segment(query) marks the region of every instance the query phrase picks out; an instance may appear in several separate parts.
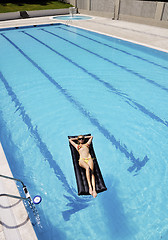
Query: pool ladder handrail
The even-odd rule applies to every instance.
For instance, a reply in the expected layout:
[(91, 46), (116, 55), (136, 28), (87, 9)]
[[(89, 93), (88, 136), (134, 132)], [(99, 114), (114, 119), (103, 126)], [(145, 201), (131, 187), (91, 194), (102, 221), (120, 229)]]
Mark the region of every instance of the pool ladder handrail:
[(0, 196), (4, 196), (8, 197), (15, 198), (28, 201), (30, 207), (33, 212), (34, 216), (37, 217), (39, 215), (37, 209), (35, 207), (34, 203), (31, 198), (26, 186), (25, 185), (20, 179), (13, 178), (8, 176), (2, 175), (0, 173), (0, 177), (6, 178), (10, 180), (15, 180), (13, 181), (21, 182), (22, 186), (23, 186), (23, 190), (26, 196), (26, 198), (19, 196), (8, 194), (0, 194)]
[(77, 8), (73, 7), (69, 7), (69, 14), (72, 18), (72, 19), (67, 20), (66, 23), (66, 25), (72, 24), (72, 20), (73, 20), (73, 16), (76, 15), (77, 11)]
[(0, 173), (0, 177), (6, 178), (7, 179), (16, 181), (21, 183), (23, 187), (23, 190), (26, 196), (26, 198), (19, 196), (8, 194), (0, 194), (0, 196), (7, 196), (8, 197), (20, 199), (29, 201), (29, 205), (32, 201), (31, 198), (26, 186), (25, 185), (20, 179), (13, 178), (8, 176), (2, 175)]

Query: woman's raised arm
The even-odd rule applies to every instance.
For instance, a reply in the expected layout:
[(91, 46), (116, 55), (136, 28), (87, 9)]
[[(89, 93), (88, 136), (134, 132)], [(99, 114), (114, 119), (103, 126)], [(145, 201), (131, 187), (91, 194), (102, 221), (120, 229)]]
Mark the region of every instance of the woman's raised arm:
[(92, 141), (93, 137), (94, 136), (87, 136), (84, 138), (89, 138), (89, 140), (87, 142), (88, 145), (90, 145)]
[(79, 146), (73, 141), (76, 140), (77, 140), (77, 138), (70, 138), (69, 141), (77, 150), (77, 146)]

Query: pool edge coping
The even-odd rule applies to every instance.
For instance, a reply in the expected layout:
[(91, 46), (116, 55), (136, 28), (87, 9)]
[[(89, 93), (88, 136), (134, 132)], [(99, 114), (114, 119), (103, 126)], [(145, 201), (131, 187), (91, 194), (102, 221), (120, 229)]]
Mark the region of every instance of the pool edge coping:
[[(3, 232), (3, 237), (7, 240), (36, 240), (38, 239), (29, 217), (26, 209), (22, 200), (11, 198), (5, 196), (1, 196), (0, 201), (0, 219), (1, 231), (0, 233)], [(11, 181), (8, 179), (0, 178), (0, 190), (6, 192), (2, 192), (2, 193), (15, 195), (20, 196), (19, 191), (15, 182), (16, 181)], [(12, 173), (5, 155), (1, 142), (0, 143), (0, 158), (1, 174), (6, 176), (13, 177)]]

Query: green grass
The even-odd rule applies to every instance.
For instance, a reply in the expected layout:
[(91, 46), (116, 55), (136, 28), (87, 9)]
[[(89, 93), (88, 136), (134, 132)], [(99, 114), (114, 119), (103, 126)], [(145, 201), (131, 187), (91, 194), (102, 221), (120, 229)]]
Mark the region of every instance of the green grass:
[(66, 3), (62, 3), (57, 1), (45, 1), (47, 2), (39, 3), (10, 3), (12, 2), (4, 3), (0, 3), (0, 13), (12, 12), (23, 11), (43, 10), (52, 9), (57, 9), (68, 8), (72, 6), (72, 5)]

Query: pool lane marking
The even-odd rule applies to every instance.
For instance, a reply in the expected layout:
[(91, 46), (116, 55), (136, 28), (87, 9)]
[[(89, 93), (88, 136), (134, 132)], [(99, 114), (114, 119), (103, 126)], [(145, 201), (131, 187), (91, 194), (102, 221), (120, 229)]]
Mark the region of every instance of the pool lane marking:
[[(21, 31), (25, 34), (37, 41), (41, 44), (48, 48), (55, 53), (64, 58), (64, 59), (68, 61), (74, 65), (79, 68), (90, 76), (95, 80), (100, 82), (101, 83), (107, 88), (109, 89), (115, 94), (126, 100), (125, 102), (135, 109), (137, 109), (137, 108), (143, 113), (154, 120), (163, 124), (167, 127), (168, 127), (168, 122), (163, 120), (159, 117), (153, 113), (151, 111), (147, 109), (142, 105), (133, 100), (126, 94), (119, 91), (115, 88), (109, 83), (104, 81), (97, 76), (91, 73), (86, 69), (80, 65), (64, 55), (60, 53), (51, 47), (35, 37), (30, 34), (23, 31)], [(58, 36), (59, 38), (64, 40), (66, 41), (65, 39), (59, 36)], [(133, 104), (135, 105), (133, 106), (128, 102), (130, 101)], [(49, 32), (45, 30), (44, 32), (51, 33)], [(75, 43), (72, 44), (76, 45)], [(53, 35), (52, 32), (51, 34)], [(68, 39), (67, 41), (69, 42)]]
[(17, 111), (19, 110), (23, 121), (28, 128), (31, 134), (34, 138), (39, 149), (41, 153), (44, 157), (48, 161), (51, 168), (53, 168), (55, 173), (57, 177), (63, 184), (63, 185), (67, 191), (69, 193), (75, 197), (76, 199), (76, 195), (71, 188), (68, 183), (65, 176), (59, 166), (54, 160), (52, 155), (48, 149), (46, 145), (41, 138), (39, 133), (38, 132), (37, 126), (34, 127), (32, 124), (32, 121), (28, 114), (26, 112), (22, 104), (19, 100), (17, 96), (1, 72), (0, 73), (0, 78), (4, 85), (7, 91), (9, 96), (11, 97), (13, 103), (14, 101), (15, 105), (16, 109), (17, 107)]
[[(120, 150), (120, 152), (124, 154), (133, 164), (132, 166), (128, 168), (128, 171), (131, 172), (135, 171), (136, 172), (140, 171), (143, 166), (145, 166), (149, 159), (146, 154), (143, 160), (140, 160), (140, 158), (136, 158), (133, 154), (131, 150), (131, 152), (128, 152), (127, 147), (125, 144), (122, 145), (119, 140), (118, 142), (115, 137), (103, 126), (101, 125), (97, 119), (91, 116), (90, 112), (88, 112), (85, 108), (81, 106), (80, 102), (79, 102), (72, 97), (65, 88), (64, 88), (58, 83), (43, 69), (33, 60), (25, 53), (13, 42), (6, 36), (3, 34), (2, 34), (4, 38), (18, 50), (28, 61), (32, 63), (33, 67), (34, 66), (60, 91), (69, 102), (73, 105), (95, 126), (96, 126), (99, 131), (103, 134), (105, 138), (111, 142), (115, 147), (115, 148)], [(60, 57), (62, 54), (59, 53)]]
[[(142, 79), (155, 86), (158, 87), (163, 90), (167, 92), (168, 92), (168, 88), (165, 87), (150, 79), (130, 69), (113, 61), (98, 54), (90, 50), (88, 50), (88, 49), (76, 44), (62, 37), (61, 37), (58, 35), (49, 31), (42, 29), (41, 30), (45, 32), (46, 32), (63, 40), (81, 49), (86, 51), (91, 54), (104, 60), (105, 61), (106, 61), (117, 67), (121, 68), (121, 69), (134, 75), (140, 78), (141, 79)], [(26, 34), (24, 31), (23, 32)]]
[[(157, 66), (166, 70), (168, 70), (168, 67), (163, 66), (157, 63), (153, 62), (149, 60), (134, 54), (132, 54), (124, 50), (122, 50), (118, 48), (102, 42), (92, 38), (84, 35), (80, 33), (75, 32), (69, 29), (67, 29), (63, 27), (55, 27), (55, 29), (59, 29), (58, 28), (62, 30), (70, 32), (76, 35), (78, 35), (84, 38), (88, 39), (92, 41), (100, 44), (112, 49), (116, 50), (125, 54), (136, 58), (151, 64)], [(69, 25), (68, 27), (70, 28)], [(110, 37), (113, 38), (115, 37)]]

